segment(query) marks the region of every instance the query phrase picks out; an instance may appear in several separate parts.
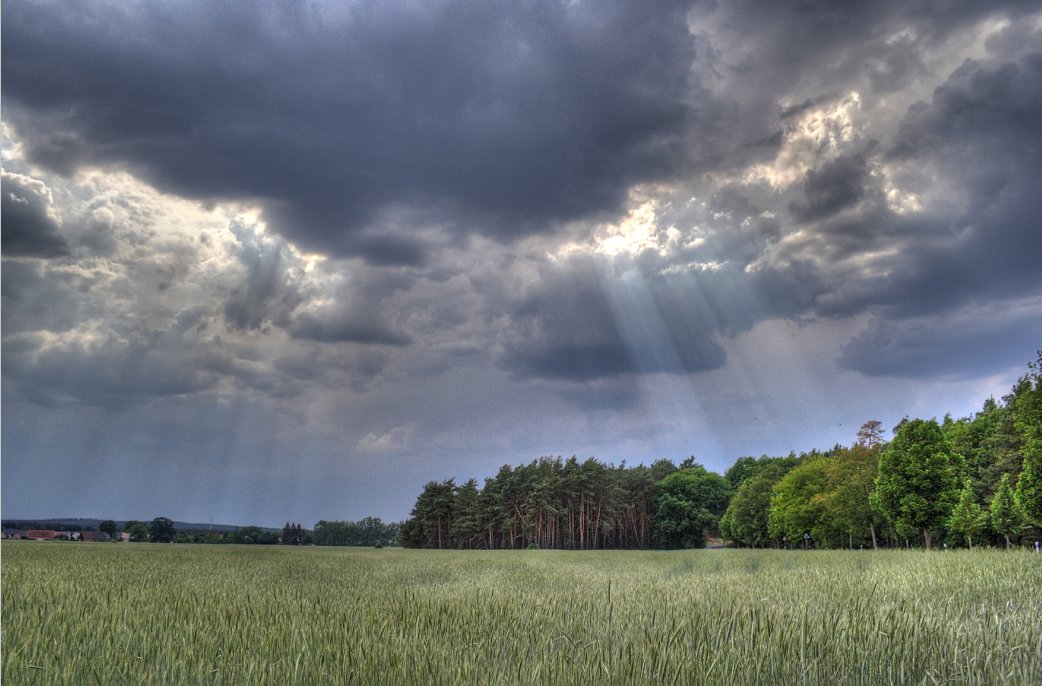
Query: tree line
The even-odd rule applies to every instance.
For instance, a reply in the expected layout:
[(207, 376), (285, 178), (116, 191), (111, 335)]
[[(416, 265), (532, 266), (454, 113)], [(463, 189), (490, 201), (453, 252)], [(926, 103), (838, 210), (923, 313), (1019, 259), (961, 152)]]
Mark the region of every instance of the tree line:
[[(297, 545), (382, 547), (400, 545), (400, 522), (385, 523), (378, 517), (367, 517), (359, 521), (332, 521), (320, 520), (312, 530), (305, 529), (301, 524), (287, 521), (281, 531), (253, 526), (239, 527), (232, 530), (188, 529), (177, 529), (173, 521), (166, 517), (157, 517), (149, 522), (129, 520), (120, 525), (115, 520), (104, 520), (99, 523), (98, 530), (109, 534), (115, 542), (118, 532), (126, 533), (130, 542), (261, 545)], [(94, 528), (70, 528), (71, 525), (56, 530), (72, 532), (90, 530)], [(25, 528), (50, 528), (41, 526), (23, 526), (37, 522), (13, 521)]]
[(454, 479), (428, 482), (419, 495), (409, 519), (401, 525), (401, 540), (406, 547), (476, 549), (560, 548), (565, 549), (632, 549), (701, 547), (716, 536), (738, 546), (842, 548), (989, 544), (1007, 546), (1038, 539), (1042, 523), (1042, 352), (1001, 402), (990, 397), (972, 417), (938, 420), (906, 419), (893, 428), (891, 440), (879, 420), (865, 422), (852, 445), (779, 457), (741, 457), (722, 475), (708, 471), (689, 457), (679, 465), (667, 460), (633, 466), (605, 464), (595, 459), (542, 457), (522, 466), (504, 466), (480, 488), (475, 478), (458, 485)]

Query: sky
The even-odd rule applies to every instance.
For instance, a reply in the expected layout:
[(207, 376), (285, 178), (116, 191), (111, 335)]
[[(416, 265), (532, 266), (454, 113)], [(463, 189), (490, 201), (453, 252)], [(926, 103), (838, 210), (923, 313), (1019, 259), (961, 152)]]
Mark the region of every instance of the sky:
[(849, 446), (864, 421), (973, 415), (989, 396), (1002, 397), (1042, 346), (1042, 11), (1037, 2), (934, 0), (859, 2), (399, 1), (297, 2), (4, 2), (2, 8), (2, 516), (136, 518), (280, 526), (287, 521), (404, 519), (426, 481), (491, 477), (501, 466), (559, 454), (628, 465), (689, 456), (721, 473), (739, 457)]

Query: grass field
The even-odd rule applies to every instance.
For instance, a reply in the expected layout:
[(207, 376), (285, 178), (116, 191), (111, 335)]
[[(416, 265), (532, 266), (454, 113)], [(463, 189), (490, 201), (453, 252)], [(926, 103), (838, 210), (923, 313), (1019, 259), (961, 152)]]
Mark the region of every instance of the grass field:
[(1026, 552), (802, 552), (713, 550), (670, 552), (470, 552), (35, 542), (4, 542), (2, 549), (2, 679), (4, 684), (349, 684), (505, 684), (522, 683), (641, 684), (1042, 683), (1042, 558)]

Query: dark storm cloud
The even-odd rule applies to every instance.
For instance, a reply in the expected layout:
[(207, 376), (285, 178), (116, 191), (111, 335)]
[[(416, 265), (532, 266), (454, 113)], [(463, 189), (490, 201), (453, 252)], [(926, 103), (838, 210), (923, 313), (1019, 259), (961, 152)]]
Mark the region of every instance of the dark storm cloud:
[(822, 219), (835, 214), (858, 203), (865, 195), (865, 186), (869, 179), (869, 171), (865, 159), (860, 155), (849, 155), (840, 157), (825, 164), (819, 169), (808, 171), (803, 186), (803, 197), (790, 203), (789, 207), (797, 221), (804, 222)]
[(841, 364), (870, 375), (924, 376), (947, 373), (986, 373), (1002, 360), (1028, 358), (1042, 339), (1037, 297), (1042, 291), (1042, 236), (1039, 219), (1042, 214), (1042, 129), (1037, 125), (1042, 112), (1042, 53), (1029, 53), (1017, 61), (995, 64), (967, 61), (927, 101), (910, 108), (887, 160), (913, 164), (939, 177), (945, 202), (914, 218), (889, 217), (891, 245), (901, 247), (889, 260), (889, 275), (847, 283), (828, 296), (829, 307), (849, 311), (882, 305), (881, 316), (842, 349)]
[(81, 343), (58, 347), (46, 345), (46, 340), (42, 335), (34, 333), (4, 339), (3, 372), (7, 382), (14, 381), (15, 388), (29, 401), (46, 406), (54, 406), (73, 403), (114, 408), (126, 408), (145, 399), (194, 394), (214, 387), (218, 380), (192, 353), (169, 346), (157, 346), (142, 342), (127, 344), (114, 338), (92, 346)]
[(634, 370), (633, 365), (595, 266), (587, 263), (568, 265), (567, 269), (549, 270), (526, 292), (507, 305), (511, 326), (505, 337), (501, 365), (520, 377), (550, 378), (582, 380), (614, 376)]
[(16, 129), (33, 161), (66, 174), (86, 164), (126, 166), (164, 190), (185, 196), (260, 200), (279, 231), (306, 250), (363, 255), (377, 262), (420, 264), (423, 246), (359, 234), (397, 204), (421, 208), (454, 229), (483, 232), (501, 238), (544, 230), (551, 223), (617, 209), (631, 184), (670, 175), (684, 162), (683, 138), (692, 119), (690, 66), (695, 55), (682, 3), (464, 3), (448, 1), (410, 5), (370, 2), (328, 6), (280, 3), (6, 3), (3, 26), (3, 90), (6, 118)]
[(0, 203), (0, 236), (2, 240), (2, 254), (6, 256), (27, 256), (49, 258), (67, 255), (69, 251), (67, 243), (62, 234), (59, 220), (52, 206), (50, 191), (42, 182), (23, 175), (4, 172), (2, 176), (2, 199)]
[(804, 286), (791, 281), (797, 277), (768, 270), (746, 277), (740, 268), (664, 274), (652, 264), (641, 265), (621, 258), (577, 259), (545, 269), (537, 283), (502, 305), (510, 323), (500, 336), (499, 364), (519, 378), (558, 379), (580, 381), (629, 374), (685, 374), (719, 368), (727, 361), (718, 337), (743, 332), (769, 316), (793, 315), (808, 308), (813, 290), (813, 278)]
[(954, 145), (987, 146), (994, 156), (1018, 152), (1024, 139), (1034, 142), (1040, 138), (1038, 117), (1042, 107), (1042, 52), (1032, 52), (1015, 61), (992, 65), (968, 59), (934, 92), (931, 102), (918, 104), (910, 110), (900, 130), (892, 154), (899, 158), (932, 153)]
[(1042, 344), (1042, 318), (1037, 316), (1042, 309), (1042, 301), (1035, 299), (1019, 303), (981, 308), (973, 308), (951, 315), (891, 320), (874, 318), (867, 328), (841, 348), (840, 364), (870, 376), (892, 376), (925, 379), (947, 376), (970, 378), (989, 373), (1004, 365), (1031, 360)]
[(854, 89), (864, 96), (887, 96), (915, 86), (918, 79), (931, 78), (929, 62), (953, 35), (987, 17), (1007, 17), (1015, 22), (1024, 14), (1037, 11), (1037, 2), (1018, 0), (999, 2), (951, 2), (944, 0), (821, 3), (798, 0), (765, 3), (754, 0), (739, 0), (695, 5), (692, 29), (701, 42), (695, 69), (708, 82), (714, 82), (718, 108), (727, 124), (703, 132), (711, 142), (709, 151), (701, 157), (709, 168), (731, 169), (767, 159), (778, 150), (785, 121)]
[(912, 108), (904, 123), (892, 157), (904, 161), (912, 159), (916, 165), (930, 165), (949, 185), (950, 207), (939, 207), (907, 226), (908, 247), (897, 289), (909, 293), (919, 293), (927, 302), (935, 296), (949, 303), (984, 297), (1016, 297), (1038, 292), (1042, 287), (1038, 257), (1042, 252), (1042, 233), (1039, 222), (1042, 210), (1042, 127), (1037, 126), (1042, 112), (1042, 53), (1030, 53), (1018, 62), (991, 66), (967, 61), (935, 92), (931, 101)]
[(343, 313), (330, 317), (304, 313), (295, 320), (288, 329), (292, 337), (329, 343), (352, 342), (370, 344), (382, 344), (396, 346), (408, 346), (412, 341), (407, 335), (391, 330), (373, 314), (365, 313), (358, 315)]

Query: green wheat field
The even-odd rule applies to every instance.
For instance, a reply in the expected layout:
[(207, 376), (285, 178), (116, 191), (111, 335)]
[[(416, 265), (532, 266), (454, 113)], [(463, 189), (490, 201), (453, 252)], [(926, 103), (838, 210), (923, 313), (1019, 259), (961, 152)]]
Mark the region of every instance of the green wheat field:
[(5, 542), (2, 549), (2, 674), (3, 684), (820, 684), (1042, 684), (1042, 558), (1029, 552), (811, 551), (708, 550), (669, 552), (581, 552), (535, 551), (461, 552), (243, 546)]

